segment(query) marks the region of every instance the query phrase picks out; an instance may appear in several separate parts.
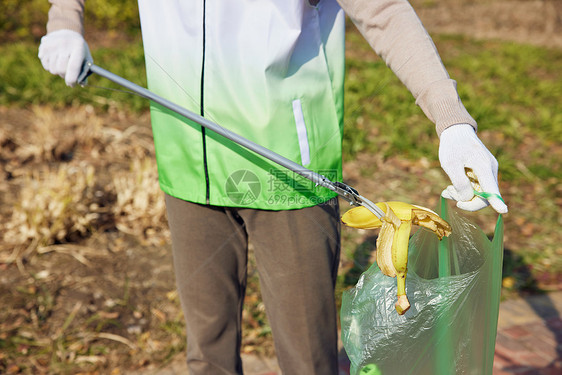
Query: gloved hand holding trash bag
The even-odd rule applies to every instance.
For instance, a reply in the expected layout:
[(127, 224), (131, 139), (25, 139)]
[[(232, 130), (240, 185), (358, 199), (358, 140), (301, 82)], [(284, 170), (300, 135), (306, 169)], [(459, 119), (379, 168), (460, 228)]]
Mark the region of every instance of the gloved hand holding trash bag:
[[(473, 127), (467, 124), (458, 124), (445, 129), (440, 136), (439, 158), (442, 167), (453, 183), (442, 192), (443, 197), (457, 201), (457, 207), (469, 211), (476, 211), (491, 205), (494, 210), (501, 214), (507, 213), (508, 209), (501, 197), (498, 186), (498, 162), (477, 136)], [(466, 169), (471, 170), (479, 184), (480, 191), (476, 193), (487, 193), (487, 196), (475, 196), (476, 181), (471, 182)]]

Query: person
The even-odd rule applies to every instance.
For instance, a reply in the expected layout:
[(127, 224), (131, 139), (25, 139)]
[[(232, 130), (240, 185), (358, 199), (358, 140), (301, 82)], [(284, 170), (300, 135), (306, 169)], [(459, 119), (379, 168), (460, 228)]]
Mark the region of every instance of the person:
[[(454, 80), (450, 78), (431, 39), (407, 0), (369, 0), (165, 1), (138, 0), (149, 89), (221, 125), (312, 170), (341, 181), (342, 152), (345, 14), (353, 21), (370, 45), (407, 87), (427, 117), (435, 124), (439, 142), (439, 161), (452, 183), (442, 194), (456, 201), (459, 208), (475, 211), (490, 205), (497, 211), (505, 214), (507, 207), (500, 198), (497, 178), (498, 162), (476, 135), (477, 124), (461, 103)], [(279, 366), (285, 374), (337, 374), (337, 320), (334, 291), (340, 252), (339, 206), (334, 192), (311, 185), (263, 158), (151, 102), (151, 115), (160, 185), (164, 191), (171, 234), (176, 279), (186, 323), (188, 368), (191, 374), (241, 374), (241, 316), (246, 284), (248, 245), (254, 247), (263, 299), (272, 330)], [(70, 87), (75, 84), (88, 50), (83, 27), (84, 0), (51, 0), (46, 36), (42, 38), (38, 55), (46, 71), (62, 76)], [(465, 167), (473, 169), (484, 191), (495, 194), (486, 199), (474, 195), (473, 187), (465, 172)]]

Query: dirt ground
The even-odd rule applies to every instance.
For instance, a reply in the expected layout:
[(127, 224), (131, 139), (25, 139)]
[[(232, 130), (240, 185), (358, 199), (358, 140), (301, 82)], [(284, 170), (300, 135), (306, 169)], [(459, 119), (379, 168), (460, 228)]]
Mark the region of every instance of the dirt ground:
[(556, 48), (562, 48), (562, 1), (558, 0), (543, 1), (539, 0), (504, 1), (500, 0), (476, 0), (472, 1), (458, 0), (439, 1), (431, 0), (412, 0), (411, 2), (429, 32), (440, 33), (461, 34), (483, 39), (498, 39)]
[[(181, 311), (175, 289), (169, 239), (165, 228), (155, 225), (148, 231), (126, 233), (119, 229), (118, 217), (103, 214), (103, 207), (116, 204), (117, 200), (104, 187), (111, 183), (103, 171), (130, 169), (130, 158), (141, 156), (154, 157), (150, 146), (133, 151), (122, 160), (111, 159), (111, 148), (97, 144), (62, 143), (45, 151), (50, 155), (46, 163), (44, 154), (22, 151), (43, 119), (35, 109), (1, 108), (0, 156), (4, 177), (0, 184), (0, 224), (5, 225), (18, 201), (26, 177), (46, 164), (71, 163), (82, 157), (95, 166), (101, 182), (93, 188), (98, 195), (97, 208), (104, 221), (103, 230), (92, 234), (75, 234), (70, 243), (64, 238), (51, 244), (38, 253), (31, 250), (31, 245), (10, 248), (3, 242), (0, 251), (0, 343), (7, 342), (9, 337), (17, 337), (9, 349), (20, 354), (17, 358), (0, 349), (0, 373), (44, 374), (49, 373), (104, 373), (119, 374), (125, 369), (134, 369), (165, 362), (184, 349), (184, 336)], [(449, 1), (415, 0), (411, 1), (430, 33), (466, 34), (478, 38), (495, 38), (562, 49), (562, 1)], [(378, 179), (390, 181), (387, 188), (396, 189), (392, 181), (399, 179), (407, 185), (426, 178), (431, 194), (446, 182), (431, 173), (412, 177), (412, 171), (424, 172), (435, 168), (424, 161), (412, 162), (393, 160), (383, 163), (375, 157), (364, 155), (345, 166), (344, 174), (358, 190), (370, 191), (370, 184), (359, 172), (367, 165), (376, 166)], [(138, 128), (137, 139), (144, 144), (151, 144), (149, 117), (145, 115), (140, 118), (110, 110), (108, 114), (92, 114), (100, 124), (102, 136), (95, 142), (119, 142), (117, 134), (124, 134), (130, 125)], [(262, 318), (245, 311), (245, 324), (251, 333), (244, 338), (244, 350), (250, 352), (272, 353), (272, 344), (261, 339)], [(57, 115), (75, 126), (93, 117), (65, 119), (65, 116), (78, 116), (63, 111)], [(254, 292), (249, 294), (248, 304), (263, 310)], [(548, 280), (552, 288), (560, 288), (560, 280)], [(429, 192), (422, 189), (417, 192), (421, 197)]]

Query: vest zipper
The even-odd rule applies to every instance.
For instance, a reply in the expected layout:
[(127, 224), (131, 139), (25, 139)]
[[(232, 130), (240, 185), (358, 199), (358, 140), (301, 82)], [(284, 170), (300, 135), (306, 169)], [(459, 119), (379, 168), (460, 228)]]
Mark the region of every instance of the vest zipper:
[[(202, 65), (201, 72), (200, 95), (200, 115), (204, 117), (204, 81), (205, 63), (206, 31), (206, 0), (203, 0), (203, 17), (202, 52)], [(205, 127), (201, 127), (202, 140), (203, 156), (203, 162), (205, 177), (206, 199), (206, 204), (209, 205), (210, 203), (210, 185), (207, 158), (206, 131)]]

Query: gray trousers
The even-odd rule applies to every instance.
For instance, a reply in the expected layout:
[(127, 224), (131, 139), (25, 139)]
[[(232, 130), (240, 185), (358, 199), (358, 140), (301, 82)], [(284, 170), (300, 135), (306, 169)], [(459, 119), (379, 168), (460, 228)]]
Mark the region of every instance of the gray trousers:
[(206, 206), (188, 202), (166, 195), (166, 202), (173, 247), (174, 265), (177, 285), (186, 323), (187, 347), (187, 361), (191, 375), (243, 374), (240, 355), (241, 337), (241, 320), (246, 281), (248, 242), (253, 244), (260, 281), (261, 293), (271, 327), (279, 365), (285, 375), (337, 375), (337, 322), (334, 291), (340, 252), (340, 222), (337, 198), (315, 207), (286, 211), (274, 211)]

